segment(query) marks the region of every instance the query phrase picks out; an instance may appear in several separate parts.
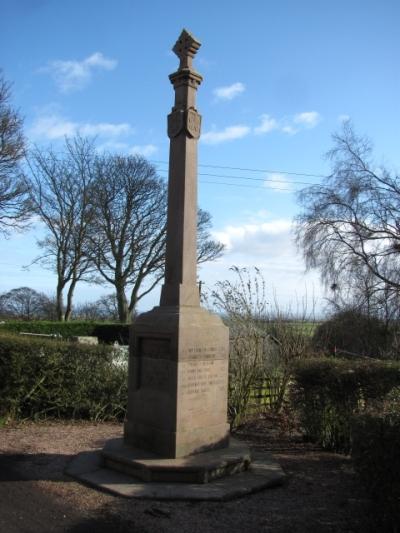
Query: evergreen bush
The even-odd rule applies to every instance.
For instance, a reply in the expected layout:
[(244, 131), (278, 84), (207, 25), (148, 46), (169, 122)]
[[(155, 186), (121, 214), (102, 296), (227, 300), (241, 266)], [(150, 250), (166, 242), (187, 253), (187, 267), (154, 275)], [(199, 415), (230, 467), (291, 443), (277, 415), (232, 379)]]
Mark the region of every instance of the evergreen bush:
[(65, 339), (74, 336), (97, 336), (100, 342), (111, 344), (117, 342), (120, 344), (129, 344), (129, 324), (110, 323), (87, 321), (73, 321), (63, 322), (38, 320), (28, 321), (13, 320), (0, 324), (0, 332), (11, 332), (15, 333), (24, 332), (59, 335)]
[(387, 396), (379, 409), (373, 409), (354, 418), (352, 428), (352, 458), (355, 468), (366, 491), (371, 496), (371, 517), (374, 522), (374, 528), (378, 531), (399, 531), (400, 527), (400, 395), (400, 388), (396, 388)]
[(0, 417), (4, 419), (18, 419), (57, 418), (101, 420), (112, 419), (122, 420), (125, 414), (127, 398), (127, 383), (126, 366), (117, 364), (113, 348), (105, 345), (91, 346), (72, 343), (59, 340), (27, 338), (1, 333), (0, 338)]
[(388, 327), (383, 320), (376, 317), (368, 316), (356, 310), (348, 309), (335, 313), (332, 317), (318, 325), (312, 338), (312, 346), (316, 351), (328, 353), (334, 353), (365, 356), (376, 358), (384, 355), (391, 345), (393, 337), (392, 331)]
[(347, 453), (351, 448), (351, 427), (353, 416), (366, 410), (376, 405), (395, 387), (400, 386), (400, 363), (392, 361), (359, 360), (355, 361), (343, 360), (332, 358), (300, 360), (294, 367), (291, 395), (292, 406), (298, 412), (301, 425), (307, 437), (326, 448)]

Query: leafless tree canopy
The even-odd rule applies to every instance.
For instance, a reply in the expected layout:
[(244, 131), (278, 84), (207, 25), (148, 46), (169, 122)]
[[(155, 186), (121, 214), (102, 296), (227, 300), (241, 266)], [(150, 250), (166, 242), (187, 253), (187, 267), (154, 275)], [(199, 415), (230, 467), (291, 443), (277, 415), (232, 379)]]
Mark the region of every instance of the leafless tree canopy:
[[(93, 197), (95, 215), (92, 222), (90, 238), (91, 259), (103, 280), (115, 287), (120, 320), (127, 321), (138, 300), (150, 291), (159, 282), (165, 242), (166, 199), (165, 184), (157, 177), (154, 167), (141, 157), (137, 156), (128, 157), (105, 155), (96, 159), (95, 168), (96, 182)], [(153, 276), (149, 287), (139, 293), (144, 279)], [(128, 286), (132, 287), (129, 295), (125, 294)]]
[(53, 301), (47, 296), (28, 287), (19, 287), (11, 290), (0, 295), (0, 316), (3, 318), (10, 318), (26, 320), (39, 319), (54, 319), (55, 306)]
[(332, 163), (332, 174), (320, 185), (316, 185), (302, 190), (299, 195), (299, 201), (304, 211), (297, 217), (297, 242), (302, 249), (308, 267), (319, 269), (326, 284), (336, 291), (345, 290), (354, 294), (358, 291), (360, 297), (371, 304), (371, 298), (384, 299), (398, 298), (400, 286), (400, 183), (399, 176), (392, 173), (386, 168), (377, 166), (372, 160), (372, 147), (369, 140), (356, 135), (350, 123), (345, 123), (341, 133), (334, 135), (334, 148), (327, 154)]
[[(28, 163), (30, 172), (26, 182), (29, 187), (33, 210), (46, 228), (46, 237), (37, 242), (44, 252), (34, 261), (55, 270), (57, 277), (56, 299), (58, 320), (68, 320), (72, 312), (72, 302), (76, 284), (82, 280), (110, 284), (114, 287), (120, 321), (125, 322), (131, 318), (138, 301), (151, 291), (162, 278), (165, 253), (167, 196), (165, 183), (157, 175), (154, 167), (141, 157), (137, 156), (100, 155), (96, 153), (92, 142), (78, 136), (66, 141), (64, 153), (58, 154), (50, 150), (35, 149), (29, 154)], [(210, 238), (211, 216), (206, 212), (199, 209), (199, 238), (198, 257), (199, 263), (211, 260), (221, 255), (223, 246)], [(64, 307), (64, 291), (68, 296)]]
[[(30, 181), (28, 182), (33, 209), (47, 229), (47, 237), (37, 242), (44, 252), (35, 260), (55, 271), (57, 276), (56, 296), (58, 320), (68, 320), (72, 311), (72, 299), (77, 282), (82, 279), (91, 266), (87, 254), (87, 246), (88, 234), (93, 213), (92, 205), (94, 148), (92, 143), (80, 136), (66, 141), (64, 154), (59, 155), (50, 150), (36, 149), (29, 155)], [(63, 292), (67, 288), (67, 304), (64, 309)]]
[(10, 107), (11, 89), (10, 84), (4, 79), (0, 70), (0, 231), (3, 235), (7, 235), (11, 229), (20, 229), (24, 227), (28, 221), (30, 215), (29, 202), (27, 201), (26, 188), (24, 181), (21, 176), (20, 163), (24, 155), (25, 145), (22, 129), (22, 119), (18, 113)]
[(93, 302), (87, 302), (74, 306), (74, 318), (77, 318), (81, 320), (96, 320), (118, 321), (119, 318), (117, 301), (115, 293), (106, 295)]

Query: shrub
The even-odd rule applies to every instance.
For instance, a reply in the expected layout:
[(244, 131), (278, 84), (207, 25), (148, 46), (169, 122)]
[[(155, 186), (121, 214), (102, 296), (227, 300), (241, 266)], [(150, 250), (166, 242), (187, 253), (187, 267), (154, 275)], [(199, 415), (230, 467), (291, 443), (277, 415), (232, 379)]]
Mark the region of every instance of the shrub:
[(17, 333), (22, 332), (28, 332), (44, 334), (60, 334), (64, 339), (74, 336), (97, 336), (100, 342), (111, 344), (117, 342), (120, 344), (129, 344), (129, 324), (110, 323), (86, 321), (70, 321), (66, 322), (46, 321), (8, 321), (0, 325), (0, 332), (5, 331)]
[(210, 295), (214, 309), (221, 313), (230, 330), (230, 349), (228, 403), (228, 415), (232, 427), (241, 423), (247, 415), (261, 409), (270, 408), (278, 411), (281, 407), (287, 392), (287, 386), (289, 382), (292, 362), (297, 358), (305, 356), (308, 350), (309, 338), (304, 327), (297, 327), (305, 322), (289, 320), (290, 312), (283, 316), (277, 307), (272, 313), (266, 297), (266, 287), (262, 274), (257, 268), (251, 269), (231, 267), (235, 277), (234, 281), (227, 280), (217, 283), (215, 289)]
[(299, 414), (300, 422), (307, 437), (327, 448), (343, 452), (349, 452), (351, 447), (351, 422), (354, 414), (362, 412), (380, 402), (391, 389), (400, 385), (400, 363), (391, 361), (353, 361), (330, 358), (302, 360), (295, 365), (292, 387), (291, 398), (293, 407)]
[(25, 338), (3, 333), (0, 337), (0, 417), (17, 419), (50, 417), (74, 419), (79, 418), (95, 420), (122, 419), (126, 410), (127, 392), (127, 384), (126, 367), (114, 364), (115, 355), (113, 349), (107, 346), (93, 346), (74, 344), (56, 340)]
[(336, 313), (329, 319), (319, 325), (316, 329), (312, 339), (313, 348), (319, 351), (333, 353), (336, 351), (364, 356), (375, 357), (379, 357), (390, 347), (392, 336), (384, 321), (374, 317), (369, 317), (355, 310), (344, 310)]
[(372, 410), (354, 418), (352, 428), (353, 443), (352, 448), (352, 458), (356, 470), (367, 493), (371, 496), (372, 516), (376, 530), (383, 531), (399, 531), (400, 525), (400, 387), (390, 393), (384, 402), (380, 411)]

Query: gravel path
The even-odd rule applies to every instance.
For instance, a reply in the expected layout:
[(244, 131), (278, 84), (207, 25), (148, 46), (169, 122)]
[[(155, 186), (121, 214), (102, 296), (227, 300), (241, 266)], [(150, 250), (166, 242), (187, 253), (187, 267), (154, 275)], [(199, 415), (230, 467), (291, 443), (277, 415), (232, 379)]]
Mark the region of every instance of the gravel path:
[(122, 425), (107, 423), (28, 423), (0, 429), (0, 533), (24, 532), (28, 533), (67, 532), (75, 533), (94, 532), (98, 533), (113, 532), (149, 533), (166, 532), (193, 533), (271, 532), (276, 533), (352, 532), (367, 531), (363, 520), (366, 504), (356, 480), (348, 457), (324, 452), (314, 446), (304, 443), (298, 435), (282, 436), (270, 420), (260, 420), (243, 428), (236, 435), (254, 448), (271, 451), (288, 475), (288, 482), (282, 487), (266, 490), (250, 496), (224, 503), (196, 502), (166, 502), (131, 500), (120, 498), (94, 490), (69, 479), (63, 473), (63, 469), (72, 456), (78, 452), (101, 447), (106, 440), (121, 435)]

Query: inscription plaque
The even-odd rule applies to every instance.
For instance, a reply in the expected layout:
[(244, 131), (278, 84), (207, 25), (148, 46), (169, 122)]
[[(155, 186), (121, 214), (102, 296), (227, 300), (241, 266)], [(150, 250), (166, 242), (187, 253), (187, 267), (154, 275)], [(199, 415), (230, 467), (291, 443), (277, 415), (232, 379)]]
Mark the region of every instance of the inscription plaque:
[(206, 394), (214, 391), (223, 392), (226, 388), (226, 375), (223, 371), (226, 367), (226, 361), (222, 360), (201, 360), (197, 361), (193, 360), (185, 363), (182, 369), (180, 386), (181, 394), (186, 395)]
[(195, 359), (199, 358), (204, 359), (216, 359), (220, 358), (225, 359), (227, 355), (223, 355), (226, 351), (223, 346), (205, 346), (200, 346), (188, 348), (185, 354), (185, 359)]

